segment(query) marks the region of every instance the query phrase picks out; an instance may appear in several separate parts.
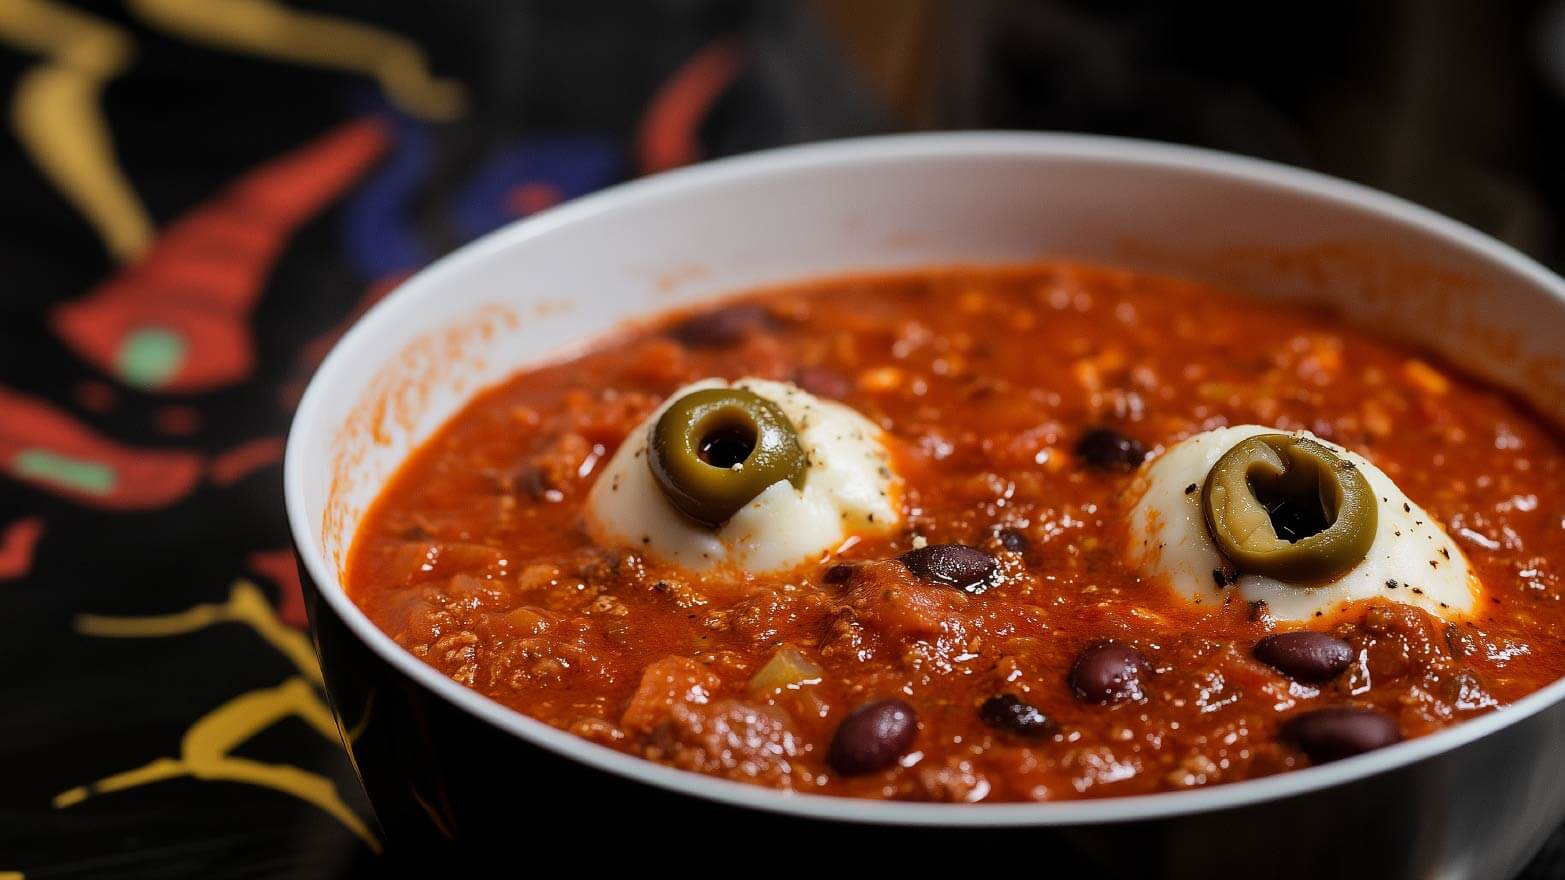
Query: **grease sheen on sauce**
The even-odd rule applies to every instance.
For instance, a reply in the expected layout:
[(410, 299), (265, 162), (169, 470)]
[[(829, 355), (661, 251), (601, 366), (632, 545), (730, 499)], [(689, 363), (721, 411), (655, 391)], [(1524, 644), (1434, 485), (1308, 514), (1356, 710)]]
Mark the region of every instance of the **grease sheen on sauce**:
[[(676, 767), (768, 786), (838, 795), (961, 802), (1099, 797), (1209, 785), (1291, 770), (1331, 756), (1285, 723), (1304, 712), (1350, 706), (1379, 710), (1403, 737), (1416, 737), (1520, 698), (1565, 671), (1564, 512), (1549, 500), (1565, 497), (1565, 452), (1556, 436), (1508, 397), (1446, 370), (1426, 355), (1345, 327), (1330, 315), (1250, 301), (1184, 281), (1064, 264), (825, 280), (740, 299), (730, 318), (672, 315), (665, 324), (615, 337), (575, 360), (522, 373), (477, 398), (405, 464), (366, 517), (352, 549), (347, 580), (352, 598), (399, 643), (446, 675), (523, 712), (603, 745)], [(1281, 631), (1263, 608), (1190, 606), (1124, 567), (1124, 494), (1134, 475), (1082, 461), (1076, 445), (1088, 432), (1107, 429), (1156, 451), (1203, 429), (1246, 422), (1309, 431), (1368, 455), (1459, 542), (1488, 588), (1484, 608), (1452, 626), (1389, 600), (1418, 585), (1415, 572), (1375, 599), (1311, 626), (1348, 644), (1353, 660), (1330, 679), (1302, 685), (1254, 655), (1258, 641)], [(696, 378), (752, 376), (811, 381), (885, 427), (897, 445), (909, 516), (901, 533), (852, 545), (842, 557), (777, 577), (692, 577), (624, 550), (593, 547), (580, 526), (581, 503), (598, 469), (666, 393)], [(888, 765), (850, 776), (826, 760), (837, 729), (856, 707), (893, 694), (917, 713), (917, 741)], [(1078, 700), (1067, 679), (1081, 649), (1107, 639), (1140, 651), (1151, 667), (1138, 700), (1106, 705)], [(897, 559), (918, 545), (985, 547), (997, 567), (992, 588), (972, 593), (920, 579)], [(1022, 738), (986, 725), (981, 707), (997, 694), (1013, 695), (1049, 719), (1053, 736)]]

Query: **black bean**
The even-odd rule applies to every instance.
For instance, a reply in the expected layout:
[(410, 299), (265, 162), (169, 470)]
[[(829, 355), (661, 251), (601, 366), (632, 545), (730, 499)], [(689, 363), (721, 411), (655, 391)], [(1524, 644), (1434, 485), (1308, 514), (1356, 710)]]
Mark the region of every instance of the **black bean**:
[(1022, 532), (1010, 527), (1000, 527), (995, 532), (996, 539), (1003, 549), (1013, 552), (1025, 552), (1030, 544)]
[(558, 495), (559, 491), (548, 474), (540, 468), (535, 466), (529, 466), (518, 472), (514, 479), (514, 485), (524, 491), (534, 500), (551, 500)]
[(1349, 666), (1355, 654), (1349, 642), (1325, 633), (1308, 631), (1295, 631), (1269, 636), (1259, 641), (1254, 648), (1255, 657), (1297, 681), (1309, 683), (1319, 683), (1331, 680)]
[(1300, 748), (1314, 763), (1325, 763), (1375, 750), (1401, 741), (1402, 736), (1395, 720), (1377, 710), (1346, 706), (1320, 709), (1293, 716), (1281, 728), (1279, 738)]
[(1077, 442), (1076, 453), (1088, 466), (1101, 470), (1115, 472), (1128, 472), (1140, 465), (1147, 455), (1147, 448), (1142, 442), (1106, 428), (1095, 428), (1090, 430)]
[(726, 348), (742, 342), (749, 333), (770, 323), (770, 315), (764, 307), (751, 303), (724, 307), (692, 315), (676, 323), (668, 329), (668, 335), (690, 348)]
[(912, 743), (917, 733), (917, 717), (912, 707), (900, 699), (891, 698), (865, 704), (851, 712), (838, 727), (826, 756), (830, 767), (844, 775), (860, 775), (890, 767)]
[(899, 557), (904, 566), (917, 577), (926, 582), (945, 585), (972, 592), (981, 592), (990, 586), (998, 571), (998, 564), (994, 557), (984, 551), (962, 544), (951, 543), (927, 546), (909, 551)]
[(987, 726), (1026, 738), (1040, 738), (1050, 736), (1058, 730), (1056, 723), (1038, 708), (1011, 694), (998, 694), (987, 699), (979, 709), (980, 718)]
[(546, 472), (534, 464), (526, 463), (510, 469), (484, 469), (481, 473), (499, 494), (510, 495), (524, 492), (535, 501), (547, 500), (556, 501), (563, 499), (563, 495)]
[(1130, 646), (1110, 639), (1089, 645), (1079, 654), (1068, 675), (1068, 682), (1078, 697), (1084, 701), (1104, 705), (1139, 699), (1144, 696), (1143, 681), (1152, 675), (1151, 665), (1145, 656)]
[(846, 583), (851, 579), (855, 566), (848, 563), (837, 563), (826, 569), (821, 579), (824, 584), (839, 585)]

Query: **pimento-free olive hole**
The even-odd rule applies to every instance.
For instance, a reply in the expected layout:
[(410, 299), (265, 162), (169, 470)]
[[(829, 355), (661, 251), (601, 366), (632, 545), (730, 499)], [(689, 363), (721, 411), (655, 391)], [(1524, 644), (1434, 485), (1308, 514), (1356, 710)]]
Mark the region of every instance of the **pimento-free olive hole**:
[(1245, 439), (1223, 454), (1213, 466), (1202, 492), (1202, 505), (1208, 529), (1222, 554), (1243, 573), (1263, 575), (1296, 584), (1325, 582), (1341, 575), (1362, 560), (1375, 540), (1377, 518), (1373, 490), (1356, 468), (1323, 445), (1309, 438), (1279, 434), (1262, 434)]
[(1257, 501), (1265, 508), (1278, 538), (1294, 543), (1303, 539), (1323, 532), (1336, 521), (1335, 511), (1328, 511), (1317, 486), (1313, 481), (1303, 485), (1298, 481), (1258, 481), (1251, 479), (1248, 484)]
[(753, 427), (742, 424), (725, 424), (703, 434), (698, 449), (698, 457), (705, 463), (714, 467), (729, 469), (748, 459), (754, 450), (758, 439)]

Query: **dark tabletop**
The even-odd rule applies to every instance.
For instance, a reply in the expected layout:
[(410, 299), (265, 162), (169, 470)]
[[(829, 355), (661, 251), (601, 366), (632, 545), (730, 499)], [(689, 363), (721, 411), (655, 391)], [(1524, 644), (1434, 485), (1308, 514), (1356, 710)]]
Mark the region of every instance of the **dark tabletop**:
[[(1560, 268), (1565, 171), (1565, 2), (1367, 4), (1337, 0), (1277, 10), (1267, 4), (1196, 9), (1131, 2), (647, 0), (640, 2), (166, 0), (161, 3), (0, 0), (0, 78), (8, 104), (0, 146), (0, 678), (8, 698), (0, 722), (0, 877), (343, 877), (380, 872), (378, 833), (342, 752), (310, 649), (280, 498), (280, 453), (291, 412), (314, 365), (354, 316), (422, 265), (496, 226), (621, 180), (712, 157), (807, 140), (900, 129), (994, 127), (1104, 132), (1199, 144), (1325, 170), (1398, 193), (1477, 226)], [(1556, 835), (1526, 876), (1565, 876), (1565, 843)]]

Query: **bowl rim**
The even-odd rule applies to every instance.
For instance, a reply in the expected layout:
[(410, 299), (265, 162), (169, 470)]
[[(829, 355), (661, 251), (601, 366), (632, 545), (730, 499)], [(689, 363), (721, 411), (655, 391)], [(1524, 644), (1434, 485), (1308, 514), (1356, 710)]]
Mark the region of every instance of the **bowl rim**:
[(1264, 777), (1182, 791), (1037, 803), (954, 804), (908, 803), (780, 791), (671, 768), (591, 742), (520, 713), (450, 679), (399, 646), (352, 602), (326, 556), (318, 530), (305, 516), (305, 451), (309, 434), (336, 428), (323, 402), (328, 388), (361, 360), (384, 352), (374, 345), (376, 328), (412, 311), (466, 269), (550, 231), (619, 210), (633, 203), (780, 174), (893, 160), (984, 158), (1084, 160), (1200, 174), (1269, 187), (1371, 214), (1420, 231), (1531, 281), (1565, 305), (1565, 281), (1522, 253), (1470, 227), (1400, 198), (1320, 173), (1213, 150), (1141, 140), (1081, 134), (977, 131), (886, 135), (813, 143), (721, 159), (617, 185), (491, 232), (423, 268), (355, 322), (324, 359), (302, 397), (289, 433), (284, 464), (285, 503), (294, 544), (324, 601), (359, 641), (391, 666), (433, 694), (488, 725), (566, 759), (630, 780), (728, 805), (813, 819), (893, 825), (965, 827), (1065, 826), (1130, 822), (1233, 809), (1312, 792), (1388, 772), (1463, 746), (1541, 712), (1565, 698), (1565, 679), (1558, 680), (1506, 707), (1428, 735), (1337, 762)]

